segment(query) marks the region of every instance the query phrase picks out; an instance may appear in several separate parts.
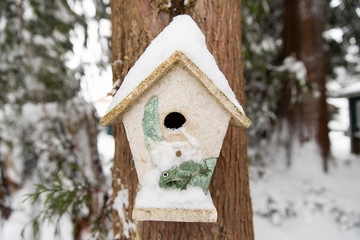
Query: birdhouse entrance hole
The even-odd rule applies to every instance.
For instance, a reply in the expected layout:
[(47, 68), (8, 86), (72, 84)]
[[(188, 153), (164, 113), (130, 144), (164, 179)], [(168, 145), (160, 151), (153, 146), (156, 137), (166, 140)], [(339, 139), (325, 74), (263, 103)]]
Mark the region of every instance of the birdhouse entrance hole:
[(186, 121), (185, 117), (180, 113), (178, 112), (171, 112), (165, 117), (164, 124), (166, 128), (173, 129), (177, 129), (183, 126)]

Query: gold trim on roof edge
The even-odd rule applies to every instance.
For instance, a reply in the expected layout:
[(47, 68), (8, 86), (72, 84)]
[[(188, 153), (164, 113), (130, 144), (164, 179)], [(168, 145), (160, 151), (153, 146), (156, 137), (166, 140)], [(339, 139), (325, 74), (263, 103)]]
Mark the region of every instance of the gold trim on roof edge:
[(182, 63), (189, 71), (199, 82), (217, 101), (224, 109), (230, 113), (234, 121), (231, 121), (232, 125), (239, 127), (243, 127), (248, 128), (251, 124), (251, 122), (229, 99), (206, 75), (203, 71), (202, 71), (184, 54), (180, 51), (175, 51), (168, 59), (161, 64), (146, 78), (130, 93), (120, 102), (103, 117), (100, 119), (100, 123), (105, 126), (113, 125), (120, 122), (121, 118), (121, 114), (142, 94), (159, 80), (161, 76), (167, 73), (176, 62)]

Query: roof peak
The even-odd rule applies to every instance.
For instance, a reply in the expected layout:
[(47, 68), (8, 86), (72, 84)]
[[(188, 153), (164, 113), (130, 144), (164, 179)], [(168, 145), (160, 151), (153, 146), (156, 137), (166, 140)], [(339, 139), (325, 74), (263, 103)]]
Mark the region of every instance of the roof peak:
[(110, 125), (117, 122), (118, 117), (124, 113), (133, 102), (156, 83), (158, 79), (169, 71), (173, 65), (177, 63), (181, 63), (187, 70), (193, 74), (193, 75), (200, 83), (216, 100), (227, 112), (229, 112), (237, 124), (234, 125), (238, 126), (249, 127), (251, 124), (250, 120), (246, 117), (244, 113), (233, 104), (230, 100), (207, 76), (204, 72), (197, 67), (187, 56), (180, 51), (175, 51), (170, 57), (159, 66), (146, 78), (127, 96), (119, 103), (106, 114), (100, 121), (104, 125)]
[(216, 86), (241, 113), (245, 116), (244, 112), (229, 85), (227, 80), (217, 65), (213, 56), (207, 48), (204, 35), (193, 19), (187, 15), (179, 15), (153, 40), (131, 69), (129, 71), (120, 88), (114, 97), (107, 111), (106, 116), (122, 102), (132, 95), (134, 90), (139, 86), (165, 62), (174, 54), (180, 52), (205, 74), (210, 81)]

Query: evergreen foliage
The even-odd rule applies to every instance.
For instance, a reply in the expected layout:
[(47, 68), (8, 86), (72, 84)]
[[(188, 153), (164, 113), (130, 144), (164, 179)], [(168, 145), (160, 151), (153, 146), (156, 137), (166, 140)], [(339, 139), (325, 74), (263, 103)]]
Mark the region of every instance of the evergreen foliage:
[[(264, 0), (260, 1), (242, 0), (242, 17), (244, 65), (245, 89), (247, 100), (247, 115), (253, 120), (254, 126), (248, 129), (249, 157), (252, 164), (265, 164), (265, 158), (271, 138), (277, 125), (280, 106), (279, 101), (280, 94), (286, 81), (291, 89), (291, 103), (289, 108), (294, 108), (300, 103), (305, 94), (310, 92), (316, 97), (318, 93), (317, 88), (307, 81), (305, 65), (294, 56), (285, 58), (283, 54), (283, 42), (284, 0)], [(336, 69), (341, 68), (350, 75), (356, 75), (360, 72), (359, 62), (360, 12), (359, 5), (350, 0), (332, 1), (327, 4), (327, 13), (325, 38), (326, 42), (328, 65), (328, 79), (335, 79), (346, 83), (346, 79), (338, 79)], [(329, 32), (338, 30), (342, 40), (335, 39)]]
[[(54, 178), (54, 182), (50, 184), (36, 184), (37, 191), (27, 195), (25, 201), (30, 199), (34, 205), (42, 196), (44, 199), (42, 209), (34, 218), (31, 223), (33, 229), (34, 237), (36, 237), (39, 227), (39, 221), (43, 222), (45, 219), (56, 220), (57, 224), (64, 215), (70, 216), (74, 222), (75, 226), (74, 231), (74, 235), (77, 236), (79, 230), (76, 225), (82, 220), (91, 218), (88, 213), (98, 215), (92, 219), (92, 229), (91, 229), (94, 239), (106, 239), (109, 230), (103, 227), (107, 222), (111, 221), (111, 202), (109, 199), (108, 193), (95, 187), (88, 183), (74, 183), (72, 182), (64, 183), (63, 176), (56, 175)], [(102, 202), (102, 206), (98, 213), (94, 213), (92, 207), (94, 199), (93, 198), (94, 194), (102, 194), (104, 197)], [(25, 228), (22, 232), (22, 238), (24, 234)]]
[(23, 0), (19, 1), (3, 0), (0, 8), (1, 16), (1, 31), (0, 48), (1, 54), (0, 59), (1, 63), (0, 68), (0, 81), (1, 85), (0, 90), (0, 104), (21, 104), (29, 101), (36, 102), (62, 101), (74, 97), (79, 89), (79, 81), (75, 79), (74, 72), (65, 66), (66, 54), (73, 49), (70, 40), (71, 31), (76, 24), (86, 27), (85, 17), (73, 12), (66, 1), (55, 1)]
[[(299, 61), (293, 56), (284, 59), (283, 50), (283, 1), (279, 0), (266, 0), (260, 1), (242, 0), (242, 8), (243, 48), (244, 60), (244, 66), (245, 90), (247, 98), (247, 115), (254, 121), (254, 126), (248, 130), (249, 157), (251, 164), (264, 164), (264, 157), (267, 153), (267, 147), (278, 119), (279, 99), (281, 91), (285, 82), (288, 81), (292, 88), (291, 102), (293, 107), (300, 101), (304, 92), (315, 91), (314, 86), (310, 84), (306, 81), (306, 70), (302, 62)], [(250, 150), (257, 149), (253, 152)]]
[[(329, 2), (327, 13), (326, 29), (329, 31), (325, 35), (328, 47), (328, 72), (330, 79), (337, 80), (345, 84), (348, 79), (338, 79), (338, 74), (336, 69), (343, 68), (350, 76), (359, 75), (360, 69), (358, 62), (360, 53), (359, 49), (360, 41), (360, 5), (358, 1), (347, 0), (335, 1), (334, 0)], [(331, 31), (336, 31), (338, 36), (335, 38), (330, 35)]]
[[(1, 0), (0, 5), (0, 166), (0, 202), (1, 218), (6, 219), (17, 209), (12, 209), (11, 203), (13, 195), (20, 189), (34, 190), (33, 194), (28, 195), (35, 205), (31, 212), (35, 219), (31, 222), (34, 234), (33, 238), (37, 239), (36, 233), (41, 231), (43, 221), (59, 219), (66, 214), (72, 220), (74, 227), (74, 238), (89, 228), (100, 232), (108, 228), (109, 199), (97, 148), (97, 119), (94, 108), (79, 95), (81, 77), (83, 73), (83, 66), (70, 69), (67, 63), (73, 49), (72, 37), (77, 33), (74, 29), (82, 29), (86, 45), (88, 24), (90, 20), (99, 21), (109, 16), (106, 10), (108, 2), (93, 0), (96, 5), (96, 15), (89, 19), (82, 8), (86, 1), (76, 0), (52, 0), (48, 1), (32, 0)], [(102, 40), (108, 43), (108, 38)]]

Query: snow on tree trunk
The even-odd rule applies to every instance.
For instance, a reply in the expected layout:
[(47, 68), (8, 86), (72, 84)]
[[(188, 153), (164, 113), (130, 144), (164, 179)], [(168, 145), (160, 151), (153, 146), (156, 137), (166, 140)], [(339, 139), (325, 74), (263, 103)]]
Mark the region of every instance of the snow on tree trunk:
[[(230, 128), (227, 133), (210, 188), (214, 203), (218, 211), (218, 220), (216, 224), (200, 223), (153, 222), (139, 222), (135, 225), (132, 221), (131, 215), (134, 201), (138, 186), (138, 182), (135, 169), (131, 167), (130, 159), (131, 155), (123, 126), (115, 126), (114, 134), (116, 146), (113, 171), (113, 197), (116, 203), (113, 223), (115, 239), (132, 239), (136, 237), (142, 239), (248, 239), (254, 239), (253, 230), (251, 201), (249, 190), (246, 133), (244, 129)], [(241, 27), (241, 1), (232, 0), (225, 3), (219, 0), (203, 1), (205, 0), (171, 1), (156, 0), (152, 1), (136, 1), (125, 0), (121, 1), (111, 1), (112, 40), (113, 82), (122, 81), (130, 68), (149, 44), (171, 20), (176, 14), (190, 14), (205, 34), (209, 50), (214, 56), (220, 68), (228, 80), (230, 85), (241, 102), (245, 103), (244, 86), (242, 62)]]
[[(326, 77), (326, 58), (324, 48), (324, 41), (322, 34), (324, 29), (325, 7), (326, 2), (319, 0), (314, 1), (308, 0), (298, 0), (294, 1), (285, 1), (284, 34), (284, 53), (285, 57), (294, 54), (299, 60), (303, 62), (306, 68), (308, 82), (316, 86), (315, 93), (304, 93), (299, 103), (294, 107), (291, 102), (291, 89), (288, 82), (284, 85), (280, 102), (280, 116), (291, 125), (288, 138), (290, 138), (289, 145), (298, 136), (301, 143), (315, 139), (319, 145), (323, 161), (323, 170), (327, 173), (330, 142), (328, 136), (328, 111), (326, 101), (326, 91), (325, 87)], [(290, 159), (288, 163), (290, 166)]]

